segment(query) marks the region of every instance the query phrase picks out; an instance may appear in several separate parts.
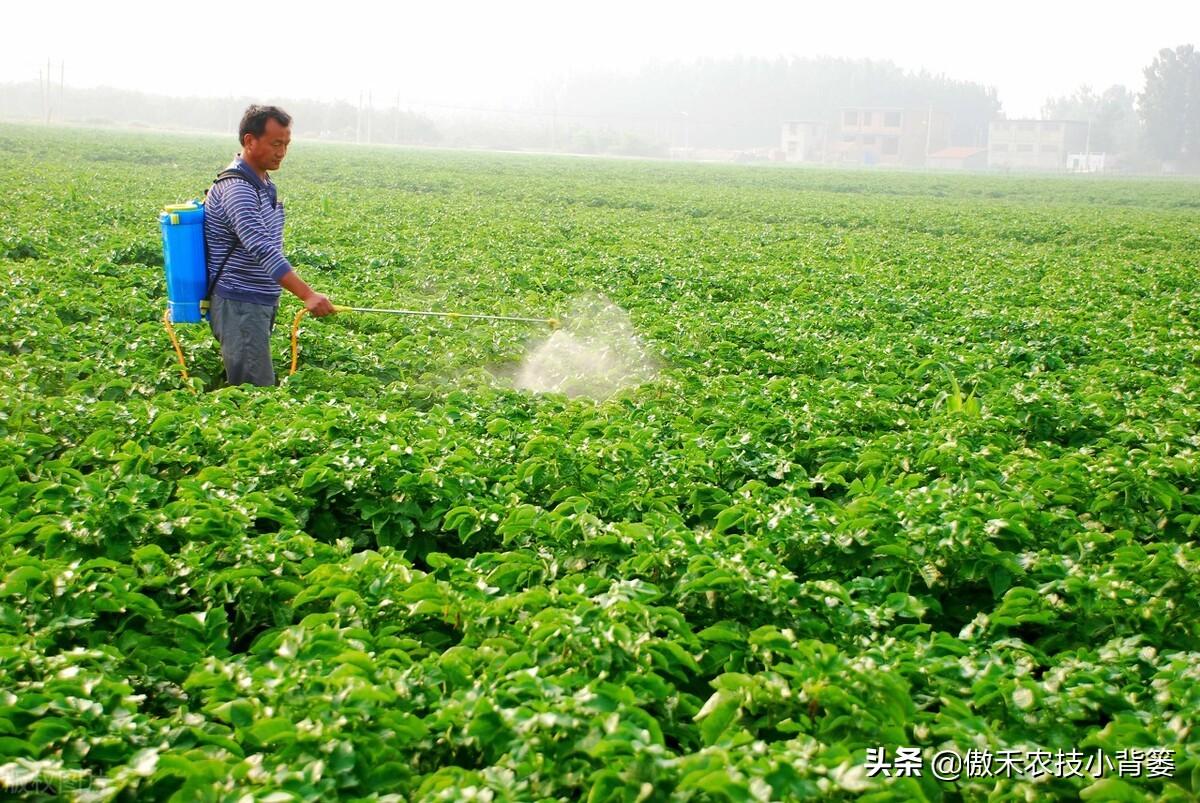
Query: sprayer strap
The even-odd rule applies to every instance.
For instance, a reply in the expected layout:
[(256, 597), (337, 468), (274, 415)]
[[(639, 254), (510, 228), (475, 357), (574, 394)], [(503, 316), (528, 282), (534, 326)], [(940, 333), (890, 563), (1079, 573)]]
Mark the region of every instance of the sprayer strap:
[(211, 299), (217, 283), (227, 263), (232, 255), (232, 249), (224, 258), (221, 263), (209, 284), (207, 288), (204, 300), (208, 301)]

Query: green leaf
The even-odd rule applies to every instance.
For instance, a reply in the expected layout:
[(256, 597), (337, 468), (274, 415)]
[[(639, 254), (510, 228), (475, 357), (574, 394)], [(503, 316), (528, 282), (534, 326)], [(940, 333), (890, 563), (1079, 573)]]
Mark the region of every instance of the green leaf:
[(73, 728), (70, 722), (60, 718), (49, 717), (41, 720), (34, 724), (30, 730), (29, 735), (30, 742), (38, 747), (43, 748), (62, 739), (72, 732)]
[(738, 504), (724, 510), (717, 516), (714, 531), (718, 533), (723, 533), (737, 527), (744, 528), (751, 515), (751, 509), (745, 505)]
[(7, 574), (3, 583), (0, 583), (0, 596), (25, 595), (30, 586), (40, 584), (45, 578), (44, 572), (37, 567), (28, 565), (14, 569)]
[(700, 723), (700, 729), (701, 735), (706, 745), (715, 745), (721, 738), (732, 723), (737, 719), (739, 712), (739, 703), (737, 698), (722, 690), (718, 690), (711, 695), (709, 699), (693, 719)]
[(258, 743), (264, 745), (277, 744), (281, 742), (293, 741), (296, 736), (296, 730), (293, 723), (283, 717), (272, 717), (257, 722), (249, 728), (248, 735)]
[(254, 723), (255, 713), (255, 707), (249, 701), (239, 698), (223, 704), (213, 711), (215, 716), (237, 728), (242, 729), (248, 728)]

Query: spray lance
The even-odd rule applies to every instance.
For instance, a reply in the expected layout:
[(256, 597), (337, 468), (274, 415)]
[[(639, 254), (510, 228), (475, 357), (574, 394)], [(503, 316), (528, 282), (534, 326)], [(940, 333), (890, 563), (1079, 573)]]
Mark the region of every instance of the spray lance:
[[(552, 329), (558, 329), (560, 325), (558, 318), (541, 318), (521, 316), (487, 315), (487, 314), (376, 308), (332, 305), (336, 313), (368, 313), (409, 316), (454, 318), (534, 323), (546, 324)], [(300, 323), (308, 313), (308, 309), (301, 309), (294, 318), (291, 333), (291, 364), (289, 375), (295, 374), (298, 364), (298, 340)]]

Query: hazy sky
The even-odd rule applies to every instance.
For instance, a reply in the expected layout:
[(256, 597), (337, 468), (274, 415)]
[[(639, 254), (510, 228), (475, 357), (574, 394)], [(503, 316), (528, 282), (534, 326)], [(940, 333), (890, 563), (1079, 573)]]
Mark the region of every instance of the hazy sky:
[(359, 91), (371, 90), (378, 105), (395, 101), (498, 105), (530, 96), (535, 87), (568, 73), (605, 69), (630, 70), (650, 60), (688, 60), (703, 56), (835, 56), (889, 59), (901, 66), (994, 85), (1008, 116), (1036, 116), (1046, 96), (1066, 93), (1086, 82), (1099, 90), (1118, 82), (1140, 91), (1143, 70), (1160, 48), (1200, 42), (1200, 2), (1144, 2), (1124, 4), (1040, 1), (902, 3), (871, 0), (814, 3), (734, 0), (719, 3), (640, 0), (466, 2), (453, 0), (420, 3), (200, 1), (52, 2), (41, 1), (0, 6), (0, 82), (36, 79), (47, 59), (64, 60), (67, 85), (105, 85), (182, 95), (335, 98), (357, 101)]

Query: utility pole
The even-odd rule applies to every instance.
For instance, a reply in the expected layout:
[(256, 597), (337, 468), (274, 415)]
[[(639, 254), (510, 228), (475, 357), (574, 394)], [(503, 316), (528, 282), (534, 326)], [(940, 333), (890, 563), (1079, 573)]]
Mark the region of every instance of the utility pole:
[(551, 131), (551, 150), (557, 153), (558, 149), (557, 123), (558, 117), (558, 111), (557, 92), (555, 92), (552, 102)]
[(1091, 115), (1088, 116), (1085, 143), (1085, 157), (1084, 170), (1087, 172), (1091, 172), (1090, 146), (1090, 137), (1092, 124)]
[(400, 96), (397, 92), (396, 98), (396, 102), (394, 124), (394, 144), (400, 144), (400, 119), (401, 113)]
[[(51, 117), (50, 97), (51, 75), (51, 61), (48, 57), (44, 74), (44, 80), (40, 81), (42, 93), (43, 111), (43, 116), (44, 124), (49, 125)], [(40, 78), (43, 74), (40, 72)]]
[(373, 105), (372, 91), (368, 89), (367, 114), (367, 122), (366, 127), (368, 144), (372, 143), (372, 127)]
[(924, 162), (924, 166), (928, 166), (928, 158), (930, 153), (932, 130), (932, 105), (929, 105), (927, 110), (926, 135), (926, 139), (924, 153), (925, 158)]

